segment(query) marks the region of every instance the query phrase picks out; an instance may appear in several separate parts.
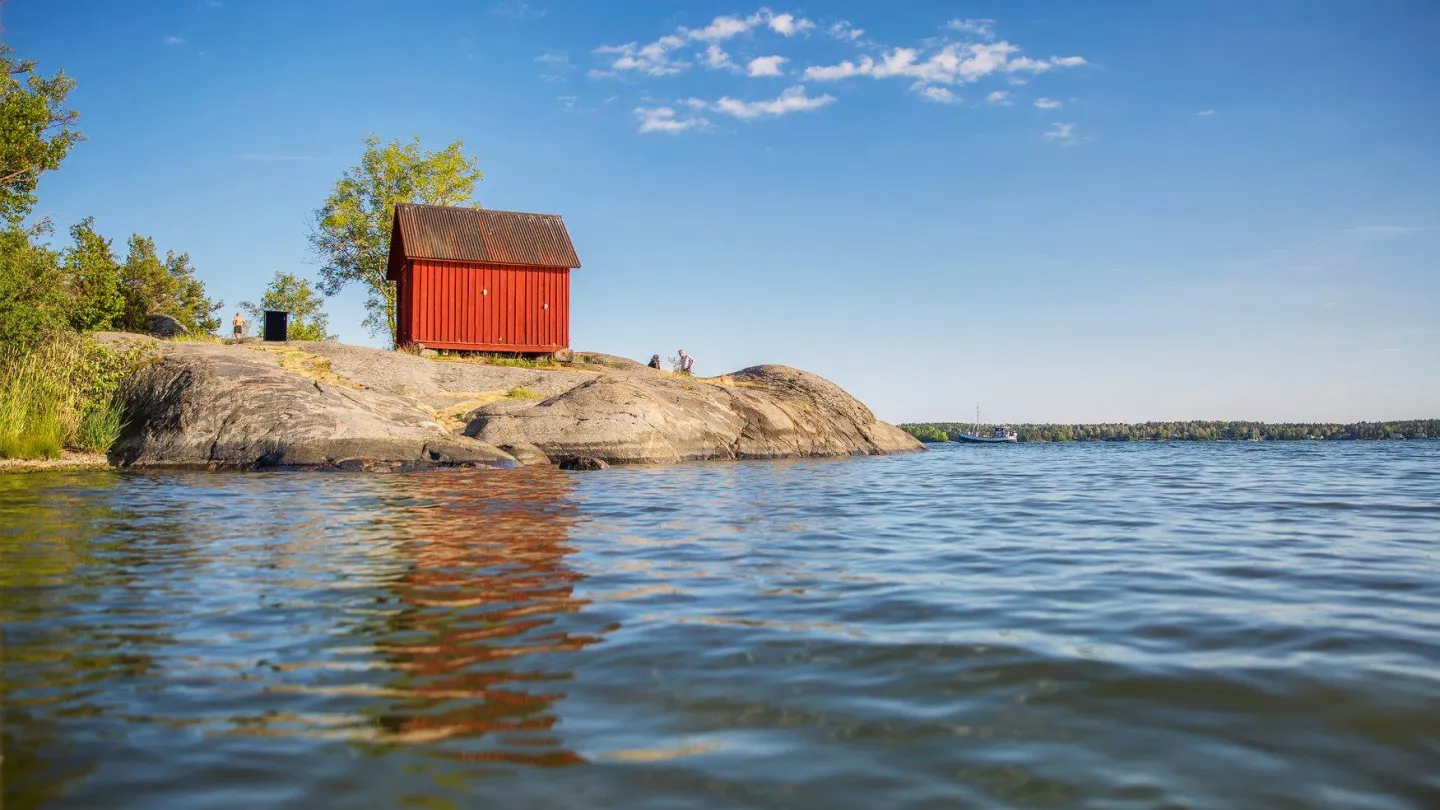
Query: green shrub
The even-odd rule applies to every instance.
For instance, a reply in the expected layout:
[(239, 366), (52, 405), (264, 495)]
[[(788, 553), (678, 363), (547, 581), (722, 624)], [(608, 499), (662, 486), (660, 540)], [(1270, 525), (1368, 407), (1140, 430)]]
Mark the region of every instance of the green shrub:
[(530, 388), (523, 386), (516, 386), (509, 391), (506, 395), (508, 399), (536, 399), (540, 396)]

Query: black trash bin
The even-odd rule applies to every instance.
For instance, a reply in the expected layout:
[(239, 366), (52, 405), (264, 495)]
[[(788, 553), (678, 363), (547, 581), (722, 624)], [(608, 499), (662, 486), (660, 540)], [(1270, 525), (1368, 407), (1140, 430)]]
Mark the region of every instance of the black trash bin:
[(288, 312), (267, 310), (264, 314), (264, 321), (263, 340), (268, 341), (276, 341), (283, 342), (288, 340)]

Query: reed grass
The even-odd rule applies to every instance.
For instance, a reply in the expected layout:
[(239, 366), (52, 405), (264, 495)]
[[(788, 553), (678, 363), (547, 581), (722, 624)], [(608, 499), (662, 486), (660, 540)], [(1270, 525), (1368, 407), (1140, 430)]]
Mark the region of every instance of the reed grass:
[(112, 349), (75, 335), (56, 337), (33, 347), (0, 346), (0, 458), (57, 459), (66, 447), (91, 452), (107, 452), (123, 430), (123, 417), (112, 396), (122, 379), (148, 360), (152, 353), (143, 347)]

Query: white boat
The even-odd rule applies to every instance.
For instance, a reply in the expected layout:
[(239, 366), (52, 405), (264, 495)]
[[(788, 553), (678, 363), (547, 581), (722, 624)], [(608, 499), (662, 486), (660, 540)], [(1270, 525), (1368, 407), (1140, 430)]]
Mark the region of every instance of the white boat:
[(1018, 442), (1018, 434), (1007, 425), (997, 425), (989, 435), (984, 435), (979, 432), (980, 416), (979, 408), (977, 404), (975, 421), (970, 431), (963, 432), (955, 436), (955, 441), (971, 443), (988, 443), (993, 444), (1014, 443)]

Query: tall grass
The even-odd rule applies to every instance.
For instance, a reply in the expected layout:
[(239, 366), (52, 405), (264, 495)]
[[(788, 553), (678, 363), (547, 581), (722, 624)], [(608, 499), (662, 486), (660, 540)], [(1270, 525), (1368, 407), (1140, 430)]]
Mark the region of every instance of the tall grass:
[(114, 350), (77, 336), (64, 336), (48, 340), (34, 347), (0, 346), (0, 458), (57, 458), (66, 447), (91, 452), (106, 452), (122, 432), (122, 416), (112, 397), (122, 379), (148, 360), (149, 352), (142, 347)]

